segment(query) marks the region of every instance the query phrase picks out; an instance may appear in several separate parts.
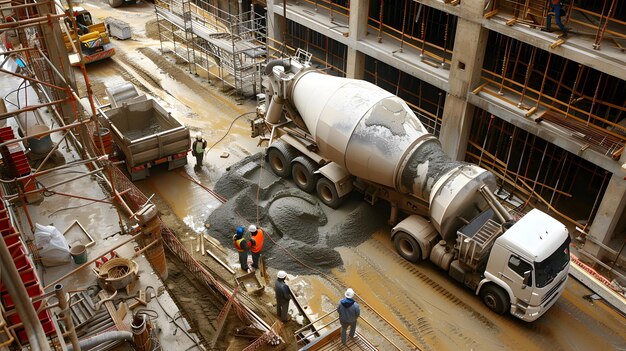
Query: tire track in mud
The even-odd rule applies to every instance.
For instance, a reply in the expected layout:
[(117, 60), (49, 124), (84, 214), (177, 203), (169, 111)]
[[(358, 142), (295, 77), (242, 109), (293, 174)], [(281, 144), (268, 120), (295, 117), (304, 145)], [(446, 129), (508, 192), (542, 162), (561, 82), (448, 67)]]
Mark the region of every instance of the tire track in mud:
[[(490, 344), (496, 347), (495, 343), (505, 348), (512, 347), (518, 349), (531, 350), (548, 349), (559, 350), (558, 340), (550, 329), (535, 325), (529, 328), (525, 326), (534, 324), (511, 319), (515, 317), (506, 315), (502, 316), (492, 312), (485, 307), (488, 316), (477, 310), (423, 272), (418, 266), (403, 259), (394, 251), (384, 244), (377, 240), (368, 240), (368, 245), (382, 256), (386, 257), (395, 265), (402, 268), (438, 296), (451, 303), (455, 308), (459, 308), (467, 312), (473, 323), (478, 323), (472, 327), (491, 331), (489, 335), (495, 335), (497, 342), (488, 336)], [(485, 349), (485, 339), (473, 337), (467, 333), (465, 328), (453, 323), (434, 320), (426, 311), (427, 307), (413, 307), (411, 312), (420, 317), (413, 321), (408, 321), (402, 317), (397, 309), (392, 310), (395, 317), (411, 325), (411, 329), (416, 329), (422, 337), (420, 341), (424, 340), (436, 349), (444, 349), (452, 346), (448, 340), (457, 347), (470, 348), (474, 345)], [(375, 270), (384, 277), (388, 275), (370, 258), (372, 254), (358, 248), (359, 254), (369, 265), (368, 269)], [(403, 306), (422, 306), (428, 302), (418, 301), (409, 297), (408, 293), (400, 298), (403, 302)], [(402, 285), (388, 278), (390, 284)], [(522, 344), (517, 343), (517, 340), (525, 340)], [(459, 345), (459, 340), (463, 341), (465, 345)], [(408, 310), (401, 311), (406, 315)], [(442, 270), (439, 274), (446, 274)], [(534, 340), (530, 344), (528, 340)], [(472, 296), (479, 301), (478, 297)], [(429, 336), (433, 336), (432, 341)]]
[[(460, 339), (465, 343), (458, 346), (464, 349), (514, 348), (521, 350), (561, 350), (612, 349), (621, 345), (626, 345), (623, 334), (619, 332), (620, 328), (613, 326), (612, 319), (599, 319), (593, 316), (591, 311), (587, 311), (576, 304), (577, 297), (566, 291), (549, 311), (537, 321), (528, 323), (509, 315), (499, 315), (490, 311), (484, 306), (485, 313), (460, 298), (433, 279), (428, 276), (420, 266), (411, 263), (398, 256), (394, 250), (384, 243), (377, 240), (369, 240), (369, 245), (414, 276), (440, 296), (451, 302), (455, 307), (460, 308), (468, 312), (473, 322), (479, 322), (479, 328), (493, 331), (489, 346), (483, 345), (484, 339), (479, 340), (467, 334), (465, 328), (459, 324), (445, 322), (445, 330), (439, 329), (443, 333), (454, 335), (458, 338), (449, 339), (458, 344)], [(479, 304), (481, 299), (471, 296)], [(571, 330), (578, 331), (572, 336)], [(437, 273), (444, 275), (444, 270)], [(595, 325), (593, 329), (589, 329), (591, 325)]]
[[(370, 288), (373, 294), (378, 297), (383, 296), (380, 300), (387, 301), (394, 301), (394, 303), (387, 306), (388, 310), (392, 312), (393, 316), (398, 319), (409, 332), (416, 337), (422, 350), (437, 350), (438, 341), (433, 329), (425, 315), (425, 311), (420, 306), (420, 305), (407, 296), (392, 295), (392, 290), (386, 288), (388, 283), (392, 282), (372, 263), (364, 253), (357, 249), (355, 251), (362, 259), (368, 263), (368, 266), (359, 268), (359, 274), (364, 281), (369, 282), (378, 282), (378, 284), (371, 284)], [(389, 322), (379, 316), (375, 311), (373, 314), (377, 321), (384, 325), (389, 324)], [(415, 316), (417, 320), (409, 320), (406, 315)], [(399, 306), (403, 306), (403, 311), (398, 310)], [(370, 306), (364, 305), (365, 308), (371, 310)]]

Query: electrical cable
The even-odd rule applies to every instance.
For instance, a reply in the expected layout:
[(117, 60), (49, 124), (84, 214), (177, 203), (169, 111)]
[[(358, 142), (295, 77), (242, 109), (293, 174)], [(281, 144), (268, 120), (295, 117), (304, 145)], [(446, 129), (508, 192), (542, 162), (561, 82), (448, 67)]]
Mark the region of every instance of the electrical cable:
[(236, 121), (241, 118), (249, 114), (256, 114), (256, 112), (248, 112), (241, 114), (234, 119), (233, 120), (227, 130), (225, 134), (208, 149), (207, 150), (206, 152), (208, 153), (210, 151), (218, 144), (226, 138), (230, 132), (231, 129)]

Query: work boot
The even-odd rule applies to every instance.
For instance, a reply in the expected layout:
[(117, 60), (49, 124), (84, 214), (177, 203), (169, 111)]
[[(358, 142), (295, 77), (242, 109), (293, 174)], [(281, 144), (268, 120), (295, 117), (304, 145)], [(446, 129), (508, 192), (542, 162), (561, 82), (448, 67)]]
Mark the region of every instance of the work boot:
[(541, 28), (542, 33), (543, 32), (547, 32), (551, 33), (552, 31), (551, 29), (545, 28)]

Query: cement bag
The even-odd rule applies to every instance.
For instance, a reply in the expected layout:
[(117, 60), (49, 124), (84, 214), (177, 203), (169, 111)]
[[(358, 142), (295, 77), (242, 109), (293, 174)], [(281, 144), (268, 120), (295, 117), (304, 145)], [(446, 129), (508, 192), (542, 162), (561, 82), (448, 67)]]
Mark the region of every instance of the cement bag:
[(44, 226), (36, 223), (35, 235), (35, 242), (41, 261), (44, 266), (57, 266), (71, 262), (70, 250), (67, 242), (62, 234), (53, 226)]

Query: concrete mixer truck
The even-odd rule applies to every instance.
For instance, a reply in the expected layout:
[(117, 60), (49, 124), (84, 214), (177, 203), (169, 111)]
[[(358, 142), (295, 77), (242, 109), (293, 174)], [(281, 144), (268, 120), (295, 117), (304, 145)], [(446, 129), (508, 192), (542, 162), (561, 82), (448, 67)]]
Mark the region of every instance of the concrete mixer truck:
[(472, 289), (490, 309), (500, 314), (508, 312), (525, 321), (535, 321), (552, 306), (564, 290), (568, 275), (570, 238), (564, 225), (544, 212), (534, 209), (524, 215), (512, 215), (493, 192), (497, 183), (494, 175), (476, 165), (452, 160), (444, 153), (438, 140), (426, 130), (417, 117), (402, 99), (366, 81), (334, 77), (317, 71), (310, 66), (303, 54), (293, 58), (270, 61), (264, 70), (270, 84), (267, 93), (257, 106), (257, 117), (252, 123), (252, 135), (268, 141), (266, 157), (272, 172), (281, 177), (292, 177), (296, 186), (306, 192), (316, 192), (321, 202), (336, 209), (349, 192), (359, 190), (370, 204), (382, 199), (390, 204), (391, 238), (398, 254), (408, 261), (415, 262), (428, 259), (454, 279)]

